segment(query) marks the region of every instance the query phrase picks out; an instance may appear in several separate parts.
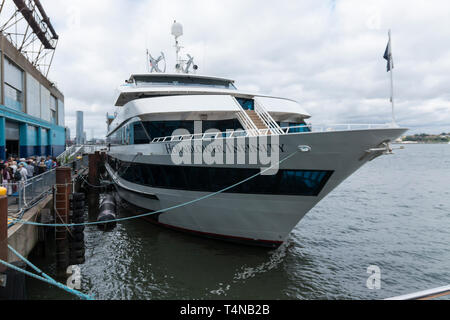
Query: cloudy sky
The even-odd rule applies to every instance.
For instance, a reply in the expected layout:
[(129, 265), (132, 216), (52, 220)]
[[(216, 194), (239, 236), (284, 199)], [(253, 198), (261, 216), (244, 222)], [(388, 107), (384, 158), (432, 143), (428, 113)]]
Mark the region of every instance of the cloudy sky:
[(41, 0), (60, 37), (53, 65), (49, 76), (65, 94), (66, 123), (75, 134), (75, 110), (85, 111), (85, 127), (89, 139), (93, 133), (98, 137), (105, 135), (105, 113), (115, 111), (116, 88), (132, 73), (146, 71), (145, 51), (147, 47), (155, 57), (162, 51), (166, 53), (169, 70), (174, 64), (173, 39), (169, 32), (174, 18), (184, 25), (184, 36), (180, 39), (186, 53), (191, 53), (200, 67), (200, 73), (236, 79), (238, 88), (291, 98), (300, 102), (313, 116), (312, 123), (386, 123), (391, 121), (390, 80), (383, 54), (388, 40), (387, 31), (392, 28), (396, 117), (401, 125), (410, 127), (412, 132), (450, 133), (450, 2), (446, 0), (421, 1), (417, 0), (376, 1), (366, 0), (263, 1), (243, 0), (212, 1), (208, 0), (175, 1), (167, 0), (77, 0), (73, 1)]

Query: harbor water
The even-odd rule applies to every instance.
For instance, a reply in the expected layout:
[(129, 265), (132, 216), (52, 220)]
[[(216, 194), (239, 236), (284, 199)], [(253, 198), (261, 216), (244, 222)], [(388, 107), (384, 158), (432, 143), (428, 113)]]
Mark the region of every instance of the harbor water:
[[(323, 299), (380, 299), (450, 284), (450, 145), (408, 145), (405, 150), (397, 150), (394, 155), (381, 157), (367, 164), (342, 184), (306, 215), (291, 234), (286, 244), (275, 250), (244, 246), (196, 237), (161, 228), (139, 219), (122, 222), (111, 232), (103, 232), (92, 226), (86, 227), (86, 263), (81, 266), (81, 291), (99, 299)], [(32, 279), (27, 279), (28, 299), (76, 299), (59, 289)], [(369, 266), (377, 266), (380, 271), (380, 289), (368, 289), (367, 284)], [(51, 275), (54, 270), (53, 257), (32, 260)], [(130, 215), (130, 207), (124, 204), (120, 216)]]

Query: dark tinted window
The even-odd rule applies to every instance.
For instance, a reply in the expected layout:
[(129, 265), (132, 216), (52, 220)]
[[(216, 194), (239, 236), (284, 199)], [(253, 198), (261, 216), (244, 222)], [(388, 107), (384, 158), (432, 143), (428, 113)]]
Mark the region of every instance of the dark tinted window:
[[(119, 175), (126, 180), (134, 183), (152, 187), (186, 190), (212, 192), (216, 192), (235, 184), (260, 172), (259, 169), (220, 168), (210, 167), (176, 166), (169, 166), (131, 163), (122, 162), (109, 156), (109, 163), (112, 168), (120, 169)], [(323, 188), (334, 171), (304, 170), (279, 170), (276, 175), (265, 176), (260, 175), (227, 191), (229, 193), (269, 194), (288, 195), (317, 196)]]
[(236, 89), (236, 87), (229, 81), (217, 79), (209, 79), (193, 77), (175, 77), (139, 76), (135, 76), (134, 78), (138, 86), (192, 86), (211, 87), (223, 89)]
[[(134, 123), (134, 144), (142, 144), (149, 143), (148, 139), (143, 130), (142, 126), (144, 126), (150, 138), (152, 139), (161, 137), (172, 136), (177, 129), (186, 129), (190, 134), (194, 134), (194, 121), (153, 121), (151, 122), (142, 122), (142, 125), (139, 123)], [(240, 123), (237, 119), (232, 119), (228, 120), (208, 121), (201, 121), (202, 127), (202, 133), (211, 129), (216, 129), (221, 132), (225, 132), (228, 130), (243, 130), (243, 129)]]
[(240, 98), (236, 98), (236, 99), (245, 111), (246, 110), (254, 110), (254, 100), (250, 99)]

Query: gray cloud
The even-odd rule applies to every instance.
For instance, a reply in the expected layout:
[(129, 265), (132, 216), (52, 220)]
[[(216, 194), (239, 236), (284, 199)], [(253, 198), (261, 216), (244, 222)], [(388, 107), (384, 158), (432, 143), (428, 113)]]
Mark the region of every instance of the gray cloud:
[(105, 133), (105, 112), (114, 112), (115, 90), (132, 72), (145, 72), (145, 49), (149, 48), (154, 55), (164, 50), (172, 68), (174, 59), (173, 40), (169, 33), (173, 18), (183, 23), (186, 32), (180, 41), (194, 55), (203, 73), (236, 79), (237, 84), (240, 88), (297, 99), (313, 115), (312, 122), (359, 123), (390, 122), (389, 75), (386, 71), (386, 62), (382, 58), (387, 41), (387, 29), (392, 28), (397, 121), (415, 131), (427, 130), (431, 132), (450, 131), (450, 59), (449, 28), (450, 5), (448, 1), (338, 1), (279, 1), (275, 3), (252, 1), (161, 1), (109, 0), (68, 2), (53, 0), (42, 0), (44, 5), (61, 38), (50, 75), (66, 95), (67, 123), (74, 133), (76, 109), (85, 111), (85, 120), (88, 137), (92, 129), (98, 137)]

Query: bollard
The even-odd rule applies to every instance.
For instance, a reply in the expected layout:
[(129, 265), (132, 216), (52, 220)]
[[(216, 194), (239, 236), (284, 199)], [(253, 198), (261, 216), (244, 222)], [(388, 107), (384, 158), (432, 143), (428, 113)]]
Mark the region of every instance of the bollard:
[[(71, 177), (71, 169), (67, 167), (58, 167), (56, 170), (56, 179), (55, 208), (56, 209), (55, 216), (55, 220), (57, 224), (68, 224), (69, 220), (70, 205), (70, 201), (69, 197), (72, 192)], [(68, 234), (67, 227), (56, 227), (55, 237), (56, 243), (56, 262), (58, 275), (59, 274), (64, 276), (69, 263)]]
[(98, 151), (97, 151), (93, 154), (89, 154), (89, 178), (88, 180), (90, 185), (98, 186), (99, 184), (98, 168), (100, 160), (100, 155)]
[(106, 157), (106, 153), (104, 152), (100, 152), (100, 156), (99, 161), (100, 161), (99, 166), (99, 174), (103, 176), (106, 172), (106, 170), (105, 163), (107, 158)]
[[(0, 260), (7, 261), (8, 257), (8, 201), (6, 195), (0, 195)], [(0, 273), (4, 273), (7, 269), (7, 267), (3, 265), (0, 265)], [(3, 193), (0, 189), (0, 194)], [(0, 188), (1, 189), (5, 188)]]

